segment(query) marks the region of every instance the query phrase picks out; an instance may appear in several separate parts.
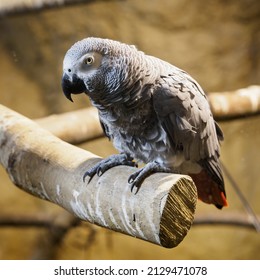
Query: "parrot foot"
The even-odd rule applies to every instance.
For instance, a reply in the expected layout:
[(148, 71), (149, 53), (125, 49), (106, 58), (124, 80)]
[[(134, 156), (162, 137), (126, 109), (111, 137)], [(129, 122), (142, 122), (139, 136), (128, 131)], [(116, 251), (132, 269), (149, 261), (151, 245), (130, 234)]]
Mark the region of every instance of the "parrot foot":
[(137, 163), (133, 162), (133, 158), (126, 154), (122, 153), (120, 154), (112, 155), (107, 158), (102, 160), (99, 162), (86, 172), (85, 173), (83, 177), (83, 181), (84, 183), (87, 176), (89, 177), (88, 184), (96, 174), (100, 177), (104, 173), (111, 168), (117, 166), (121, 165), (125, 165), (130, 166), (137, 167)]
[(128, 178), (128, 182), (131, 186), (131, 192), (133, 192), (133, 189), (136, 188), (135, 195), (139, 190), (140, 188), (142, 183), (146, 178), (152, 174), (157, 172), (172, 173), (172, 169), (161, 165), (161, 164), (155, 161), (147, 164), (142, 168), (136, 172), (129, 176), (131, 177)]

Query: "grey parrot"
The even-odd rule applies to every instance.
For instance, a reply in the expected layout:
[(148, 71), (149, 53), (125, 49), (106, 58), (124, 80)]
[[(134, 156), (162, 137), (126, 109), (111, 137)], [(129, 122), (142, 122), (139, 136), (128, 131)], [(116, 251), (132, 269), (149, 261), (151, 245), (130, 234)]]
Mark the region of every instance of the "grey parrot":
[(223, 134), (218, 124), (214, 121), (207, 97), (198, 83), (186, 72), (158, 58), (145, 54), (134, 46), (107, 39), (89, 37), (74, 44), (67, 52), (64, 58), (63, 67), (62, 88), (66, 97), (72, 101), (71, 94), (87, 93), (92, 103), (98, 110), (100, 121), (105, 134), (113, 143), (115, 147), (120, 153), (111, 156), (103, 160), (85, 173), (84, 179), (88, 176), (90, 180), (96, 173), (99, 177), (110, 168), (119, 165), (137, 166), (136, 161), (145, 163), (144, 167), (139, 169), (130, 176), (128, 181), (132, 191), (135, 187), (137, 191), (145, 178), (154, 172), (168, 172), (190, 175), (196, 184), (199, 198), (206, 203), (213, 204), (220, 209), (227, 204), (226, 196), (220, 162), (220, 142), (223, 138)]

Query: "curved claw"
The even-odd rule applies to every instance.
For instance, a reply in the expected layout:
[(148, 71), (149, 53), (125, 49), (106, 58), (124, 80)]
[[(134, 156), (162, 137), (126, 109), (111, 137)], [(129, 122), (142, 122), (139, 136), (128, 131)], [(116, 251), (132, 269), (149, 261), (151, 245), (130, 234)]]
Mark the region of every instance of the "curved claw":
[(94, 176), (94, 175), (101, 176), (108, 170), (113, 167), (121, 165), (125, 165), (130, 166), (137, 167), (137, 165), (133, 160), (133, 158), (125, 154), (120, 154), (116, 155), (113, 155), (107, 158), (102, 160), (95, 165), (89, 170), (86, 172), (85, 173), (83, 177), (83, 182), (85, 182), (86, 177), (88, 176), (91, 178), (88, 180), (88, 184), (91, 181)]
[(102, 164), (102, 160), (101, 162), (99, 162), (90, 169), (84, 173), (83, 178), (83, 182), (85, 182), (86, 177), (89, 177), (88, 183), (90, 183), (90, 182), (96, 174), (100, 177), (104, 172), (103, 173), (100, 165)]
[(89, 177), (89, 179), (87, 183), (91, 183), (90, 182), (94, 176), (95, 174), (94, 172), (92, 175), (92, 173), (88, 171), (84, 173), (83, 178), (83, 182), (85, 183), (86, 176), (87, 177)]
[(144, 167), (136, 172), (130, 175), (128, 179), (128, 182), (131, 186), (131, 192), (133, 192), (133, 189), (136, 188), (135, 194), (137, 194), (144, 180), (152, 174), (158, 172), (170, 173), (172, 171), (170, 168), (160, 165), (160, 163), (156, 162), (152, 162), (150, 163), (149, 163)]
[(101, 167), (100, 165), (97, 169), (96, 173), (99, 177), (102, 176), (102, 175), (106, 170), (103, 172)]
[(137, 172), (133, 173), (133, 174), (129, 176), (128, 181), (129, 184), (133, 183), (138, 175), (139, 173), (140, 172)]
[(145, 178), (149, 176), (151, 174), (146, 174), (144, 173), (142, 174), (143, 169), (142, 169), (138, 171), (129, 176), (128, 181), (129, 185), (130, 183), (131, 188), (131, 192), (133, 192), (133, 189), (136, 188), (136, 189), (135, 193), (136, 195), (139, 190), (141, 186), (141, 185), (145, 179)]

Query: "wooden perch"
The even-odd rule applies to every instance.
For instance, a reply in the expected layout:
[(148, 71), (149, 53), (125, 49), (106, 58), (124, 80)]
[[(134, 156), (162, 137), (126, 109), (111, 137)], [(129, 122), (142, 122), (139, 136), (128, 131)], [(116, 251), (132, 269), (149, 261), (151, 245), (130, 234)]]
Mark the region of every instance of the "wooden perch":
[(8, 173), (13, 183), (22, 189), (38, 197), (52, 202), (59, 205), (83, 220), (148, 241), (169, 248), (177, 246), (186, 235), (192, 223), (197, 199), (196, 187), (190, 177), (186, 176), (173, 174), (157, 173), (147, 178), (136, 195), (131, 192), (127, 180), (130, 174), (136, 170), (132, 167), (121, 166), (110, 169), (100, 177), (95, 176), (89, 184), (83, 182), (83, 173), (100, 160), (96, 155), (62, 141), (44, 129), (40, 128), (36, 123), (1, 105), (0, 106), (0, 161)]
[(217, 93), (211, 93), (208, 95), (212, 110), (214, 116), (216, 120), (227, 120), (244, 117), (251, 115), (260, 114), (260, 86), (253, 85), (246, 88), (240, 89), (234, 91)]
[(33, 12), (46, 9), (55, 8), (67, 5), (72, 5), (84, 3), (90, 3), (96, 1), (96, 2), (101, 0), (11, 0), (13, 1), (7, 0), (1, 0), (0, 3), (0, 15), (10, 15), (20, 13), (24, 13)]
[[(74, 144), (82, 143), (95, 138), (103, 136), (103, 134), (98, 117), (98, 112), (93, 106), (88, 108), (66, 113), (65, 113), (35, 120), (40, 125), (51, 132), (58, 137), (67, 142)], [(260, 113), (260, 86), (252, 86), (231, 92), (221, 93), (211, 93), (208, 95), (213, 114), (216, 120), (228, 120), (235, 118), (243, 117)]]
[(93, 107), (88, 107), (88, 108), (56, 115), (52, 115), (47, 117), (35, 120), (42, 128), (49, 130), (53, 134), (63, 140), (70, 143), (77, 144), (82, 143), (95, 138), (100, 137), (104, 135), (99, 120), (97, 109)]

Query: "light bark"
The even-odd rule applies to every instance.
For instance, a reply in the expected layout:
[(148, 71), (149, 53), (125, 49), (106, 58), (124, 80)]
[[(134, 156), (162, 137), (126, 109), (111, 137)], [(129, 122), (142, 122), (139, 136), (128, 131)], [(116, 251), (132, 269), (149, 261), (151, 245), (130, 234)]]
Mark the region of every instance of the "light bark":
[(208, 95), (213, 114), (215, 119), (220, 121), (223, 120), (227, 120), (246, 117), (252, 115), (260, 114), (260, 86), (254, 85), (249, 86), (249, 87), (226, 92), (222, 92), (218, 93), (217, 92), (213, 92)]
[[(87, 108), (57, 115), (50, 116), (36, 120), (37, 123), (63, 140), (73, 144), (78, 144), (100, 137), (104, 136), (99, 120), (97, 110), (92, 107)], [(232, 119), (243, 118), (252, 115), (260, 114), (260, 86), (250, 86), (250, 87), (228, 92), (212, 93), (208, 94), (209, 101), (214, 117), (217, 121), (224, 121)]]

